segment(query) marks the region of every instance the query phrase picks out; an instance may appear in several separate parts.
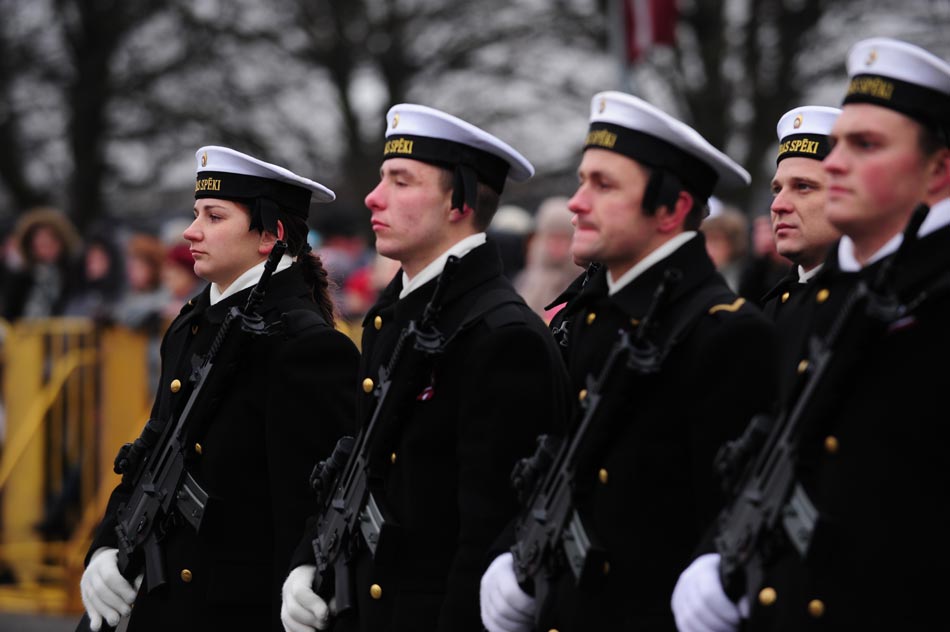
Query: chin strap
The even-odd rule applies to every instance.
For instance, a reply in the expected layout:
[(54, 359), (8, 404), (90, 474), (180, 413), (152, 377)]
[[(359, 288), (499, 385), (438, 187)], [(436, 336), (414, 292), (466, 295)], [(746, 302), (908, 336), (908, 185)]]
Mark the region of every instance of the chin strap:
[(477, 191), (477, 177), (473, 168), (462, 164), (455, 165), (454, 175), (452, 203), (452, 208), (458, 209), (460, 212), (464, 212), (465, 206), (474, 209), (476, 205)]

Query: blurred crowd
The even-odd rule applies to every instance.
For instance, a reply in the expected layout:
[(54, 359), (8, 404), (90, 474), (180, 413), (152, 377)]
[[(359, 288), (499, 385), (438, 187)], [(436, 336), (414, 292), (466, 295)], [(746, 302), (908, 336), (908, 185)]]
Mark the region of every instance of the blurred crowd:
[[(24, 318), (70, 316), (90, 318), (103, 325), (118, 324), (147, 334), (156, 340), (188, 299), (199, 292), (205, 283), (194, 275), (192, 254), (180, 234), (186, 224), (173, 221), (154, 234), (130, 229), (92, 230), (82, 236), (65, 214), (53, 208), (35, 208), (23, 214), (3, 236), (3, 256), (0, 265), (0, 314), (9, 323)], [(566, 197), (549, 197), (532, 211), (513, 205), (501, 206), (488, 230), (502, 252), (505, 273), (529, 305), (549, 323), (558, 307), (548, 305), (582, 271), (571, 258), (572, 217)], [(367, 232), (357, 219), (336, 218), (311, 231), (310, 242), (332, 278), (341, 328), (358, 344), (363, 317), (398, 270), (398, 263), (376, 254)], [(710, 215), (701, 226), (710, 256), (732, 289), (754, 303), (789, 271), (789, 262), (776, 253), (768, 216), (759, 216), (750, 222), (742, 211), (713, 202)]]

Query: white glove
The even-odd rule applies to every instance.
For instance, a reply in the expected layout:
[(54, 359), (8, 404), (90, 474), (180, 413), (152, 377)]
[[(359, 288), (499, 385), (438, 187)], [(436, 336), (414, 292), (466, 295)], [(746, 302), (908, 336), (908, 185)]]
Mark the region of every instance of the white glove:
[(312, 590), (313, 581), (316, 570), (316, 565), (301, 565), (292, 570), (283, 584), (282, 593), (281, 620), (287, 632), (308, 632), (326, 629), (329, 623), (330, 609), (325, 601)]
[(481, 578), (480, 591), (480, 609), (482, 623), (489, 632), (530, 632), (533, 628), (535, 612), (535, 599), (523, 591), (518, 584), (514, 571), (512, 554), (508, 552), (497, 557), (491, 564)]
[(741, 618), (747, 618), (749, 614), (748, 600), (744, 597), (737, 606), (724, 592), (719, 575), (720, 556), (717, 552), (699, 556), (680, 576), (672, 594), (671, 605), (676, 624), (680, 632), (734, 632), (738, 629)]
[(119, 572), (117, 564), (118, 548), (102, 547), (95, 552), (83, 574), (80, 583), (82, 601), (90, 620), (90, 629), (94, 632), (98, 632), (104, 619), (110, 627), (117, 627), (121, 617), (128, 616), (144, 577), (141, 573), (132, 585)]

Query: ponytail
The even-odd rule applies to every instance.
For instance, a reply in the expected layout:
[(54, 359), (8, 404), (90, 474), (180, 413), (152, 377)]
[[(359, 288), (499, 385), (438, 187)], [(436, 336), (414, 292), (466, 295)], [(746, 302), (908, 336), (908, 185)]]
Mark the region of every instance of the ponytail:
[(282, 213), (282, 222), (285, 227), (285, 238), (288, 244), (288, 253), (296, 258), (301, 267), (304, 279), (311, 290), (311, 297), (318, 306), (323, 317), (331, 327), (335, 327), (335, 308), (331, 295), (334, 285), (327, 272), (319, 256), (312, 252), (306, 237), (309, 229), (305, 221), (297, 217)]
[(310, 251), (297, 257), (301, 266), (305, 281), (310, 286), (313, 300), (318, 306), (323, 317), (331, 327), (335, 327), (335, 309), (331, 294), (333, 283), (329, 276), (318, 255)]

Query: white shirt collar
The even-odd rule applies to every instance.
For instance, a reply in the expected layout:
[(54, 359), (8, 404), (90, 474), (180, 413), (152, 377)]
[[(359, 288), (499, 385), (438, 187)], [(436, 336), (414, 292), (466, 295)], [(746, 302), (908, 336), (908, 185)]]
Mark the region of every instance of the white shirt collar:
[[(217, 283), (212, 283), (210, 287), (210, 304), (213, 305), (220, 301), (245, 289), (252, 287), (257, 284), (263, 272), (266, 261), (263, 261), (241, 274), (223, 293)], [(274, 273), (279, 272), (288, 268), (293, 264), (293, 258), (285, 253), (279, 261)]]
[[(902, 242), (904, 234), (898, 233), (866, 261), (863, 266), (857, 261), (854, 255), (854, 242), (848, 237), (843, 235), (839, 243), (838, 252), (839, 267), (843, 272), (855, 272), (882, 259), (896, 251)], [(950, 198), (946, 198), (934, 204), (918, 231), (918, 238), (923, 237), (941, 228), (950, 224)]]
[(805, 284), (819, 272), (822, 268), (824, 264), (822, 263), (817, 265), (809, 271), (806, 272), (800, 264), (798, 267), (798, 275), (800, 284)]
[(685, 231), (666, 242), (650, 253), (621, 276), (618, 280), (614, 281), (609, 269), (606, 276), (608, 287), (608, 295), (615, 294), (651, 267), (671, 254), (696, 235), (696, 231)]
[(464, 238), (456, 243), (425, 267), (414, 277), (410, 279), (406, 272), (402, 271), (402, 289), (399, 295), (399, 300), (441, 274), (449, 256), (453, 255), (462, 258), (472, 250), (486, 242), (486, 233), (480, 232)]

